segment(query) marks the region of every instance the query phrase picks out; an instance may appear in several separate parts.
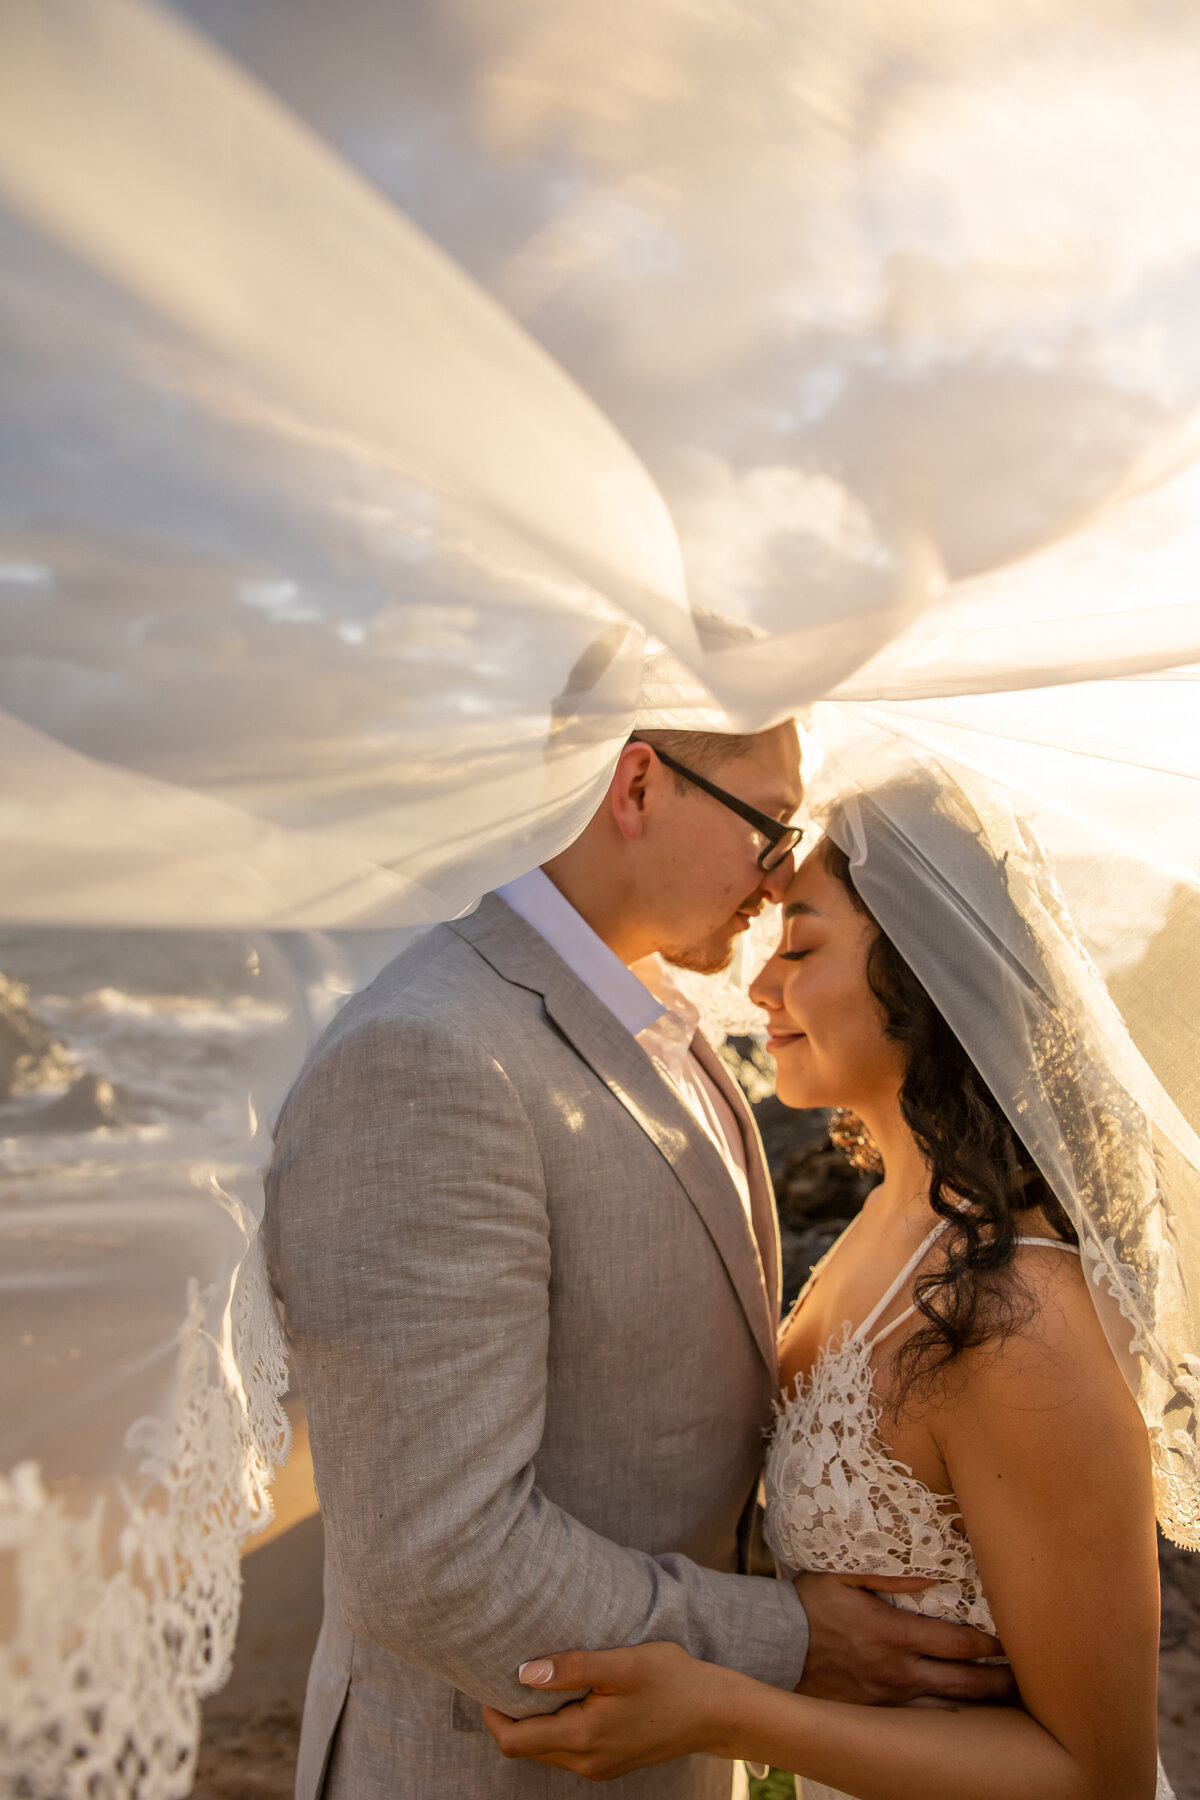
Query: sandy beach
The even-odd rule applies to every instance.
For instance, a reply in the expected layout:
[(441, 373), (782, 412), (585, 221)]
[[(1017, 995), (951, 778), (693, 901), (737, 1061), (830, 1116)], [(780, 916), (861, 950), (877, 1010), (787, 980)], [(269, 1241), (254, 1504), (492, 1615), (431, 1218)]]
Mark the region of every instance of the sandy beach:
[[(225, 1689), (206, 1705), (195, 1793), (196, 1800), (287, 1800), (292, 1790), (305, 1679), (321, 1620), (322, 1527), (316, 1511), (303, 1408), (293, 1403), (294, 1450), (276, 1491), (276, 1522), (243, 1560), (243, 1608), (232, 1676)], [(1200, 1557), (1165, 1546), (1162, 1551), (1163, 1621), (1160, 1669), (1160, 1748), (1178, 1800), (1200, 1800)]]

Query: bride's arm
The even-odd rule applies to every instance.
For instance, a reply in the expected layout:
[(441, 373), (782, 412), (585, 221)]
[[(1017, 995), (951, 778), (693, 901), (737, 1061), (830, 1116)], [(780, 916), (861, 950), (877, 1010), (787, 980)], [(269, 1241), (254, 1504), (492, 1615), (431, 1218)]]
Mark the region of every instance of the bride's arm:
[(556, 1660), (554, 1686), (593, 1686), (590, 1698), (551, 1717), (510, 1725), (493, 1714), (487, 1721), (506, 1754), (531, 1755), (600, 1779), (696, 1750), (769, 1762), (872, 1800), (1104, 1800), (1152, 1800), (1155, 1787), (1157, 1572), (1145, 1428), (1108, 1349), (1076, 1263), (1025, 1256), (1022, 1271), (1039, 1304), (1030, 1327), (965, 1357), (937, 1403), (937, 1435), (1026, 1710), (964, 1707), (956, 1711), (856, 1707), (769, 1690), (730, 1671), (694, 1662), (672, 1644)]
[(783, 1693), (719, 1665), (697, 1662), (676, 1644), (658, 1643), (626, 1649), (557, 1655), (548, 1689), (593, 1689), (586, 1700), (532, 1720), (511, 1721), (485, 1706), (484, 1720), (506, 1756), (527, 1758), (605, 1781), (675, 1757), (698, 1753), (772, 1764), (854, 1792), (863, 1800), (995, 1800), (1091, 1799), (1102, 1792), (1107, 1800), (1142, 1800), (1142, 1790), (1115, 1783), (1108, 1789), (1088, 1788), (1073, 1777), (1069, 1754), (1019, 1709), (979, 1708), (862, 1707)]
[(1061, 1252), (1027, 1249), (1020, 1253), (1020, 1275), (1036, 1305), (1029, 1325), (1006, 1340), (971, 1353), (960, 1392), (951, 1384), (937, 1434), (1001, 1640), (1015, 1670), (1024, 1708), (1068, 1752), (1079, 1783), (1063, 1793), (1154, 1795), (1156, 1762), (1159, 1589), (1150, 1458), (1144, 1422), (1106, 1340), (1078, 1260)]

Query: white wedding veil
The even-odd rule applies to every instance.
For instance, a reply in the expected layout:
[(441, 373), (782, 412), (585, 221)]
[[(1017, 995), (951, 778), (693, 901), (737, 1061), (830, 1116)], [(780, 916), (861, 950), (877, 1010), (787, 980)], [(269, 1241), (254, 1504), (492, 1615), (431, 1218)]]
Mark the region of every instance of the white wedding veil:
[[(1158, 1521), (1180, 1545), (1200, 1550), (1200, 1146), (1196, 1129), (1147, 1063), (1075, 929), (1052, 861), (1011, 793), (944, 757), (921, 752), (877, 727), (827, 716), (821, 720), (823, 761), (810, 793), (810, 813), (848, 856), (853, 884), (881, 927), (917, 976), (984, 1080), (1072, 1222), (1101, 1323), (1146, 1421), (1152, 1451)], [(1180, 966), (1163, 967), (1155, 1004), (1179, 1006), (1195, 976)], [(1138, 972), (1141, 1006), (1153, 977)]]
[[(226, 1677), (238, 1613), (238, 1546), (269, 1517), (269, 1478), (287, 1449), (282, 1344), (254, 1245), (272, 1114), (331, 1009), (415, 933), (564, 847), (591, 817), (634, 720), (748, 732), (808, 710), (807, 778), (819, 813), (840, 793), (847, 844), (869, 886), (876, 849), (845, 796), (877, 794), (914, 762), (965, 799), (1045, 960), (1032, 987), (1005, 956), (988, 897), (942, 866), (938, 816), (902, 820), (892, 850), (954, 909), (972, 963), (1071, 1028), (1071, 1081), (991, 1035), (965, 963), (955, 975), (888, 891), (866, 895), (1001, 1095), (1021, 1095), (1020, 1131), (1076, 1214), (1110, 1324), (1153, 1431), (1165, 1525), (1195, 1544), (1195, 1137), (1200, 1109), (1200, 598), (1200, 366), (1193, 324), (1200, 304), (1200, 23), (1189, 9), (1079, 0), (1006, 10), (981, 0), (686, 6), (671, 0), (349, 0), (334, 10), (310, 0), (0, 0), (0, 1358), (0, 1781), (28, 1795), (182, 1796), (193, 1777), (200, 1700)], [(727, 1029), (747, 1021), (728, 982), (704, 999)]]

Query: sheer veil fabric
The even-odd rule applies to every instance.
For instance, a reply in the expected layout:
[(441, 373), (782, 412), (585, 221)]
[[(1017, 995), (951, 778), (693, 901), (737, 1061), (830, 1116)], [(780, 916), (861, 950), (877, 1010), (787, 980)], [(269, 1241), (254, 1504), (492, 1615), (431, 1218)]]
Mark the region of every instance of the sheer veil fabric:
[[(952, 1020), (1080, 1225), (1102, 1317), (1150, 1424), (1165, 1528), (1196, 1548), (1200, 1166), (1200, 603), (1197, 313), (1200, 27), (1190, 9), (1065, 0), (1030, 11), (952, 0), (721, 7), (530, 0), (323, 7), (272, 0), (71, 0), (55, 9), (0, 3), (0, 435), (7, 477), (0, 491), (0, 970), (4, 1394), (0, 1417), (0, 1767), (33, 1794), (183, 1795), (191, 1781), (200, 1702), (226, 1675), (238, 1608), (237, 1545), (269, 1516), (268, 1477), (286, 1452), (283, 1348), (253, 1247), (270, 1115), (329, 1010), (405, 939), (565, 845), (589, 818), (633, 720), (748, 731), (803, 712), (811, 809), (856, 859), (869, 901)], [(717, 1030), (747, 1023), (732, 979), (702, 993)], [(949, 854), (948, 820), (967, 821), (983, 861)]]
[[(1074, 926), (1052, 863), (1023, 813), (997, 783), (986, 783), (945, 756), (930, 757), (878, 727), (823, 719), (826, 760), (809, 796), (812, 810), (850, 858), (856, 886), (969, 1053), (1073, 1221), (1100, 1320), (1147, 1423), (1153, 1456), (1157, 1513), (1164, 1530), (1180, 1544), (1200, 1550), (1200, 1367), (1197, 1302), (1200, 1296), (1200, 1143), (1194, 1125), (1140, 1052)], [(1157, 1005), (1189, 1005), (1186, 990), (1171, 997), (1159, 987)]]

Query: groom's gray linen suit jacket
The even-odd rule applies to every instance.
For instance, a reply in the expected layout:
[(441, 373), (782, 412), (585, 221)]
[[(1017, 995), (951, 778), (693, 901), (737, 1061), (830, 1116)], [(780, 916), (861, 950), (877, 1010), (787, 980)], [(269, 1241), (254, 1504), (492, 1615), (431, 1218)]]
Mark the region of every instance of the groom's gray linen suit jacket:
[[(719, 1154), (637, 1042), (526, 921), (491, 894), (471, 917), (434, 929), (344, 1007), (312, 1054), (282, 1111), (267, 1186), (265, 1247), (307, 1413), (326, 1536), (325, 1616), (307, 1690), (297, 1800), (452, 1800), (581, 1794), (590, 1783), (538, 1764), (505, 1761), (481, 1725), (480, 1700), (513, 1714), (544, 1710), (549, 1699), (517, 1684), (520, 1662), (570, 1647), (598, 1648), (663, 1638), (787, 1689), (799, 1679), (806, 1645), (805, 1618), (790, 1584), (738, 1574), (740, 1544), (776, 1390), (778, 1234), (760, 1146), (747, 1108), (716, 1057), (698, 1038), (696, 1052), (738, 1116), (746, 1142), (754, 1231)], [(612, 1791), (642, 1800), (729, 1800), (730, 1765), (698, 1756), (622, 1778)]]

